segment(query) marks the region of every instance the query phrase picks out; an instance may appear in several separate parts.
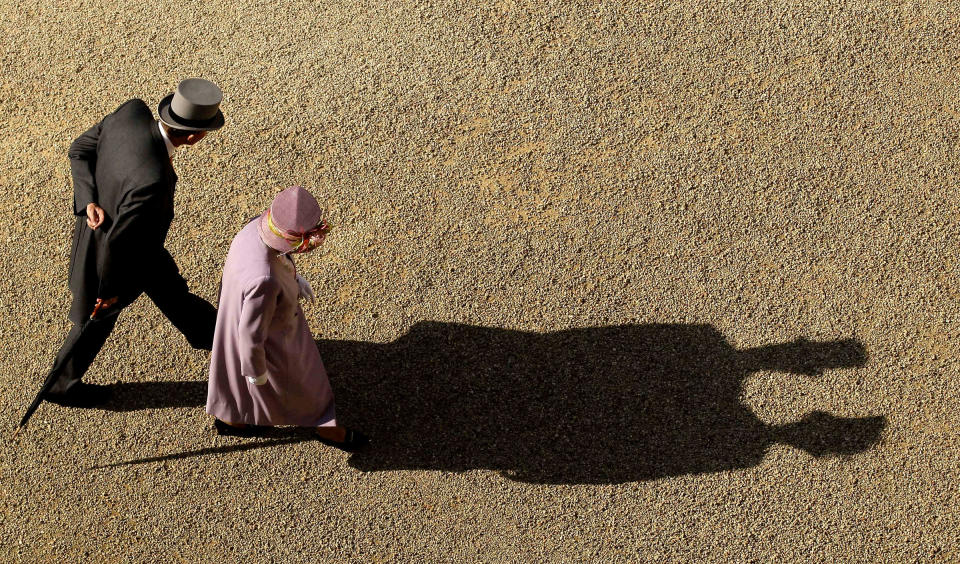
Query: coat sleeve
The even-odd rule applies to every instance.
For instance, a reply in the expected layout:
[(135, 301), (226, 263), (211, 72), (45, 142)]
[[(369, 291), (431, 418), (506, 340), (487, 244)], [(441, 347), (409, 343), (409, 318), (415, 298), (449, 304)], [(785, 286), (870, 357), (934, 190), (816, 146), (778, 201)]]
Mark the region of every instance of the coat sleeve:
[(268, 276), (257, 279), (244, 293), (239, 319), (238, 342), (240, 355), (241, 375), (249, 380), (265, 375), (267, 371), (265, 352), (265, 346), (280, 294), (280, 286)]
[(73, 185), (74, 189), (74, 215), (84, 215), (86, 206), (90, 203), (97, 203), (97, 190), (95, 182), (95, 174), (97, 158), (97, 147), (102, 126), (102, 121), (75, 139), (68, 150), (68, 156), (70, 160)]
[(125, 297), (133, 289), (143, 287), (143, 277), (150, 275), (151, 262), (162, 247), (166, 234), (164, 206), (164, 195), (168, 188), (159, 184), (150, 184), (130, 191), (121, 204), (112, 225), (101, 241), (100, 283), (98, 297), (106, 299), (117, 296)]

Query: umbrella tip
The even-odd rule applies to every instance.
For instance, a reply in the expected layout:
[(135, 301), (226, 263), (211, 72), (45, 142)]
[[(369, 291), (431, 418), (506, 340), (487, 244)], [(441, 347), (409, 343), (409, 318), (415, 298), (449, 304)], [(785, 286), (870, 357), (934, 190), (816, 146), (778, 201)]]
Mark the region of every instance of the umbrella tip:
[(13, 433), (13, 437), (15, 438), (22, 434), (24, 431), (26, 427), (26, 421), (21, 421), (18, 425), (14, 430)]

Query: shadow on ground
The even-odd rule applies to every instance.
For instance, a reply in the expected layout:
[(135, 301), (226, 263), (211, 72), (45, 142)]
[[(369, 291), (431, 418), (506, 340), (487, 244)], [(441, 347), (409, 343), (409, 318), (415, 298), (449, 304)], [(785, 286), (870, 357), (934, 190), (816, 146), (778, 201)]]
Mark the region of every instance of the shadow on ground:
[(769, 446), (780, 441), (818, 455), (859, 453), (878, 441), (885, 424), (885, 417), (841, 418), (817, 411), (796, 423), (773, 427), (761, 422), (740, 400), (743, 382), (753, 371), (772, 370), (813, 375), (824, 369), (860, 366), (867, 360), (863, 345), (854, 340), (826, 342), (799, 341), (744, 350), (733, 349), (716, 329), (707, 325), (631, 325), (578, 329), (543, 334), (427, 321), (413, 326), (408, 334), (389, 344), (322, 340), (318, 343), (337, 392), (338, 412), (342, 419), (372, 435), (372, 448), (352, 456), (349, 464), (364, 471), (423, 469), (451, 471), (492, 468), (515, 480), (539, 483), (616, 483), (752, 467), (760, 462)]
[[(558, 484), (616, 483), (745, 468), (759, 464), (771, 444), (786, 443), (817, 456), (854, 454), (877, 443), (886, 424), (885, 417), (843, 418), (815, 411), (798, 422), (775, 426), (764, 424), (740, 400), (743, 382), (753, 371), (772, 370), (816, 376), (821, 370), (864, 365), (867, 355), (857, 340), (823, 342), (799, 341), (743, 350), (733, 349), (716, 329), (708, 325), (631, 325), (576, 329), (545, 334), (423, 321), (393, 343), (318, 340), (336, 394), (339, 419), (371, 435), (372, 446), (350, 457), (350, 465), (364, 471), (426, 469), (458, 472), (474, 469), (493, 469), (517, 481)], [(146, 408), (201, 406), (205, 399), (205, 382), (118, 384), (110, 409), (121, 411)], [(302, 440), (295, 437), (258, 443), (264, 446)], [(157, 460), (207, 454), (199, 451), (170, 455)]]
[(111, 385), (113, 396), (110, 401), (101, 408), (105, 410), (123, 412), (148, 409), (196, 407), (205, 405), (207, 392), (207, 382), (184, 381), (168, 382), (143, 382), (119, 383)]

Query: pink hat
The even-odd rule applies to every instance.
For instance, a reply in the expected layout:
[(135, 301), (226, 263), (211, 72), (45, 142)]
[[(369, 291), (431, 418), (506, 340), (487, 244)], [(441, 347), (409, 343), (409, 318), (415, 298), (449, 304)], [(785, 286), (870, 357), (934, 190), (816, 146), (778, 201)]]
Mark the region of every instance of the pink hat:
[(315, 198), (306, 190), (299, 186), (292, 186), (279, 193), (274, 199), (269, 209), (261, 214), (258, 224), (260, 238), (268, 246), (282, 253), (301, 252), (312, 249), (322, 243), (327, 229), (323, 219), (324, 213)]

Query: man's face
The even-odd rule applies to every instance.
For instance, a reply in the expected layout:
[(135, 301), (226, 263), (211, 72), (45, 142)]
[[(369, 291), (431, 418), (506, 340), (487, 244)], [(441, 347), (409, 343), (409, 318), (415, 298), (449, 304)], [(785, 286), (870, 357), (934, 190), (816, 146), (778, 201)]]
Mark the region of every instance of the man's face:
[(176, 147), (183, 145), (193, 145), (200, 141), (207, 135), (207, 131), (198, 131), (184, 137), (171, 137), (171, 143)]

